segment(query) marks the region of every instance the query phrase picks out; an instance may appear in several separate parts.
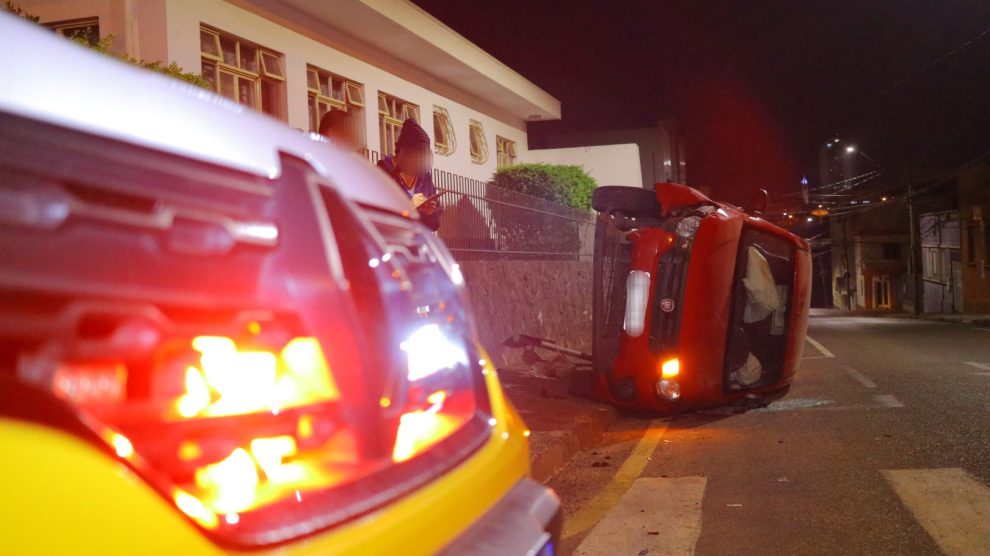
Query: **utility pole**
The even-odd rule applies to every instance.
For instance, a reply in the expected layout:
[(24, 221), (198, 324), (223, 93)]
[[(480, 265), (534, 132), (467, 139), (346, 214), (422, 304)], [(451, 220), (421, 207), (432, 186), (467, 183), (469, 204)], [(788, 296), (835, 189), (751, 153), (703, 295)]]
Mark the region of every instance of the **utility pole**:
[(916, 252), (917, 244), (914, 210), (913, 185), (909, 180), (907, 190), (907, 204), (908, 208), (910, 245), (909, 269), (911, 273), (912, 280), (912, 284), (914, 291), (914, 313), (919, 316), (923, 311), (923, 295), (922, 282), (919, 270), (918, 257)]

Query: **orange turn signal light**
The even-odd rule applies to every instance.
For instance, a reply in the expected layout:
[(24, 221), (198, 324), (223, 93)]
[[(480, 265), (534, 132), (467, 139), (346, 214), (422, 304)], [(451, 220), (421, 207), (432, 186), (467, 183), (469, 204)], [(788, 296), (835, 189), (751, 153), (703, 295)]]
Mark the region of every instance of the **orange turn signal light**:
[(672, 358), (662, 363), (661, 368), (661, 377), (666, 379), (677, 377), (680, 371), (679, 358)]

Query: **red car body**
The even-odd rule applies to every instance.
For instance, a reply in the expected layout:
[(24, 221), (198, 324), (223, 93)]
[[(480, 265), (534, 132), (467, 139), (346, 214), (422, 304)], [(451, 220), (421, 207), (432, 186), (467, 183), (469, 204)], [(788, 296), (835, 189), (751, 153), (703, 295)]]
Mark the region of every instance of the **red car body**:
[[(657, 220), (623, 231), (629, 245), (628, 272), (649, 273), (650, 280), (641, 333), (631, 333), (626, 322), (623, 330), (601, 330), (600, 321), (596, 323), (596, 333), (619, 335), (617, 354), (605, 353), (604, 364), (596, 365), (596, 389), (599, 397), (616, 406), (670, 413), (732, 401), (750, 395), (778, 392), (790, 384), (801, 360), (807, 324), (810, 295), (811, 259), (807, 242), (764, 219), (727, 204), (715, 202), (687, 186), (665, 183), (655, 186), (661, 212)], [(740, 311), (746, 312), (747, 289), (739, 286), (747, 270), (742, 253), (756, 249), (767, 260), (783, 302), (771, 316), (755, 323), (744, 323)], [(746, 346), (745, 365), (758, 356), (762, 363), (760, 379), (751, 385), (733, 383), (734, 371), (743, 359), (740, 345)], [(699, 218), (692, 238), (682, 237), (674, 222), (694, 216)], [(664, 266), (676, 266), (673, 278)], [(666, 382), (666, 395), (661, 392), (660, 380)], [(681, 258), (671, 256), (679, 251)], [(598, 362), (603, 354), (596, 353)]]

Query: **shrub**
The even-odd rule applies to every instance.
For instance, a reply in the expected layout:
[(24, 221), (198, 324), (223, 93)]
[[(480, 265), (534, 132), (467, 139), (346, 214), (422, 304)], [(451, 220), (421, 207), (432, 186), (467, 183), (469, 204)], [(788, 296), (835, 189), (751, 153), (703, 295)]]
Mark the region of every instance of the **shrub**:
[(591, 194), (597, 184), (581, 167), (544, 164), (522, 164), (499, 170), (485, 194), (495, 226), (496, 240), (499, 250), (512, 252), (511, 257), (549, 259), (576, 257), (581, 249), (580, 237), (582, 212), (590, 210)]
[(573, 165), (534, 164), (520, 164), (498, 170), (493, 178), (492, 185), (500, 188), (518, 192), (552, 201), (571, 207), (583, 210), (591, 210), (591, 195), (597, 184), (593, 178), (586, 173), (582, 167)]

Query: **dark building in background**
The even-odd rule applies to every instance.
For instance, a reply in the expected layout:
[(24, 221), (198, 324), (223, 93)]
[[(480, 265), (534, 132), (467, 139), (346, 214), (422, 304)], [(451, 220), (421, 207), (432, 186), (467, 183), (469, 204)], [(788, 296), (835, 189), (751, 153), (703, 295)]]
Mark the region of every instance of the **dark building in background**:
[(961, 240), (959, 210), (946, 211), (922, 214), (919, 219), (919, 230), (922, 266), (923, 299), (923, 313), (958, 313), (963, 311), (963, 296)]
[(910, 253), (910, 237), (908, 231), (908, 212), (905, 203), (881, 196), (878, 200), (865, 199), (856, 201), (847, 212), (830, 217), (832, 292), (834, 307), (847, 310), (903, 310), (905, 300), (910, 300), (912, 287), (908, 273)]
[(595, 131), (560, 131), (543, 123), (529, 123), (529, 150), (625, 144), (636, 144), (639, 148), (643, 187), (649, 187), (658, 182), (670, 182), (688, 184), (687, 167), (683, 137), (680, 127), (672, 120), (660, 120), (655, 126)]
[(847, 150), (850, 146), (837, 137), (820, 146), (819, 155), (819, 187), (827, 187), (834, 184), (839, 184), (856, 176), (856, 169), (859, 164), (859, 160), (854, 151)]
[(965, 169), (958, 174), (956, 181), (958, 190), (961, 254), (961, 266), (963, 293), (962, 310), (968, 313), (990, 313), (990, 228), (986, 220), (990, 215), (990, 165), (982, 164)]

